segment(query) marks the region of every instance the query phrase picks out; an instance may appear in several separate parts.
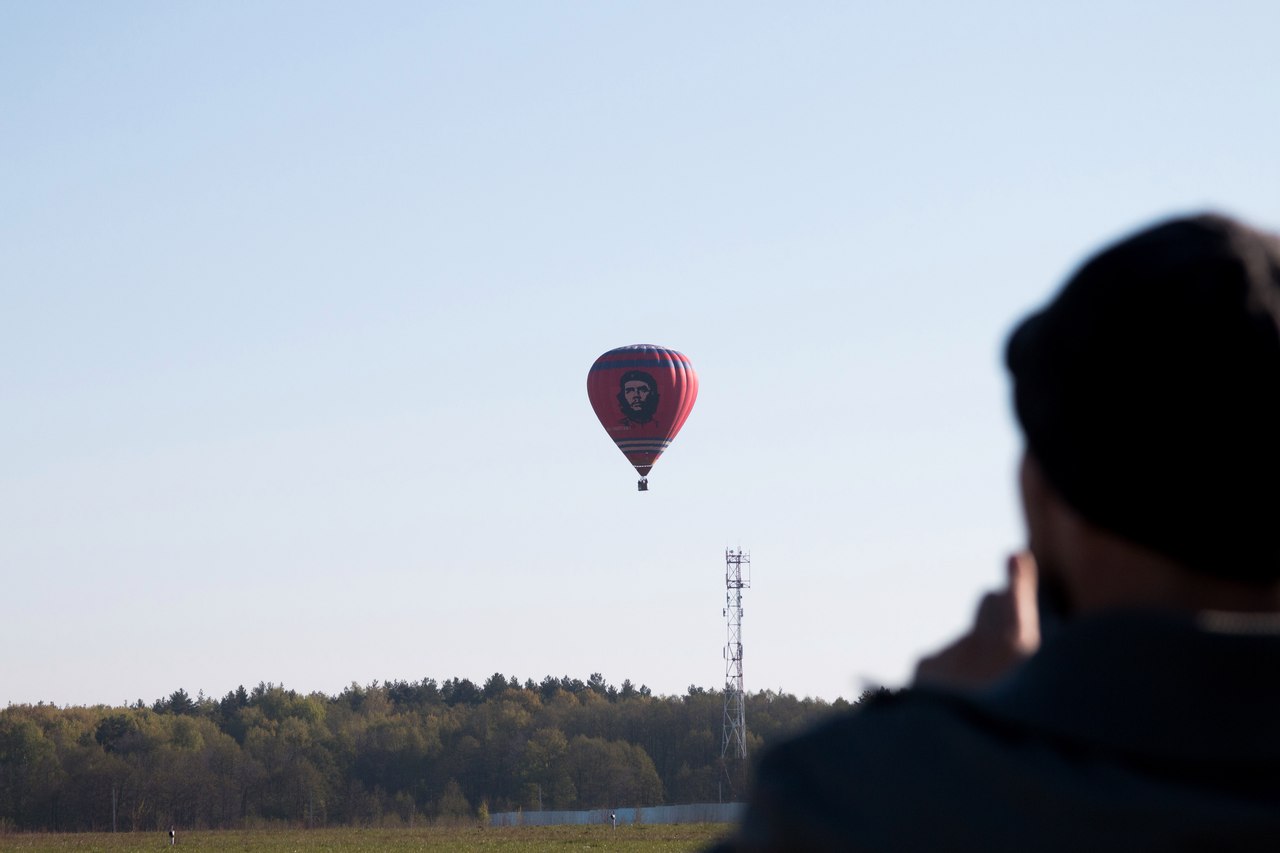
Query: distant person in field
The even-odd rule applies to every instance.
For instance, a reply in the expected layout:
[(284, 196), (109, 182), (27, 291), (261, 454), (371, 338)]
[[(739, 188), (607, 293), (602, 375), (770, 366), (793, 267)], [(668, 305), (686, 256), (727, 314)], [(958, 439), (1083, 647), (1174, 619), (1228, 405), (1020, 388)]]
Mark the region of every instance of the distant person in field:
[(1163, 222), (1113, 245), (1084, 264), (1052, 301), (1013, 331), (1006, 348), (1016, 414), (1026, 443), (1019, 476), (1029, 549), (1010, 558), (1006, 586), (983, 599), (970, 632), (919, 665), (913, 687), (872, 701), (763, 755), (742, 824), (720, 851), (1171, 851), (1272, 851), (1280, 849), (1280, 360), (1280, 240), (1232, 219), (1205, 214)]
[(654, 420), (659, 400), (657, 385), (652, 375), (644, 371), (630, 370), (623, 374), (620, 380), (620, 389), (617, 397), (622, 415), (618, 425), (627, 429), (654, 426)]
[(171, 825), (169, 832), (169, 838), (171, 846), (176, 845), (176, 834), (174, 826)]

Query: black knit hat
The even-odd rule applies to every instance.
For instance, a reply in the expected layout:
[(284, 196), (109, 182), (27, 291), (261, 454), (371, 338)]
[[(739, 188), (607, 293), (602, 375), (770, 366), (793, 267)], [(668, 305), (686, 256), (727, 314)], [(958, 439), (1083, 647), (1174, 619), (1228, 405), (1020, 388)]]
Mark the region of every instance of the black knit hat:
[(1207, 215), (1164, 222), (1118, 243), (1087, 262), (1044, 309), (1025, 320), (1010, 337), (1005, 358), (1013, 376), (1015, 405), (1028, 445), (1050, 482), (1073, 508), (1094, 524), (1172, 557), (1192, 569), (1217, 576), (1259, 582), (1280, 579), (1280, 239), (1221, 216)]

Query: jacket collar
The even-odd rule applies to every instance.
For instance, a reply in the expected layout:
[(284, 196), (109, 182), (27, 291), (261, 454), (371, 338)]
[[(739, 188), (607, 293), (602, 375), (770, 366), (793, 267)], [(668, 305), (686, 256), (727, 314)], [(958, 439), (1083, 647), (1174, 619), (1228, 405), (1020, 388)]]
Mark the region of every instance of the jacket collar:
[(1175, 614), (1151, 611), (1117, 611), (1074, 621), (1049, 638), (1038, 652), (1010, 676), (987, 690), (965, 698), (979, 713), (1081, 746), (1159, 760), (1205, 760), (1255, 763), (1280, 759), (1280, 616), (1223, 613)]

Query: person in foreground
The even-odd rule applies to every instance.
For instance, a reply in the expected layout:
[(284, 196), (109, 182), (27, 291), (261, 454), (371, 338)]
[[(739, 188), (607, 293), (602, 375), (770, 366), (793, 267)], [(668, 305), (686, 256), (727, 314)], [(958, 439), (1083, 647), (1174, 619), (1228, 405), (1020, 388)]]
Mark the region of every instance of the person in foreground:
[(1007, 587), (984, 598), (970, 633), (918, 666), (915, 683), (765, 752), (741, 824), (716, 850), (1226, 851), (1280, 849), (1280, 240), (1224, 216), (1204, 215), (1166, 221), (1125, 239), (1087, 262), (1050, 303), (1015, 329), (1005, 351), (1025, 447), (1019, 476), (1030, 551), (1010, 558)]

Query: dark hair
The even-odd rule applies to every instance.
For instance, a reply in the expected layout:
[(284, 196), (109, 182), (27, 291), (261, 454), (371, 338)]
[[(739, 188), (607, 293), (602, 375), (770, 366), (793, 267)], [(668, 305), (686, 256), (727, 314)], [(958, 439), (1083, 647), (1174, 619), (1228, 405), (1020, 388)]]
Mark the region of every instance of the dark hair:
[(1044, 309), (1025, 320), (1010, 337), (1005, 356), (1014, 381), (1014, 404), (1029, 447), (1048, 479), (1070, 505), (1096, 525), (1172, 557), (1192, 570), (1245, 581), (1267, 582), (1280, 579), (1280, 353), (1280, 240), (1227, 217), (1203, 215), (1163, 222), (1115, 244), (1087, 262)]

